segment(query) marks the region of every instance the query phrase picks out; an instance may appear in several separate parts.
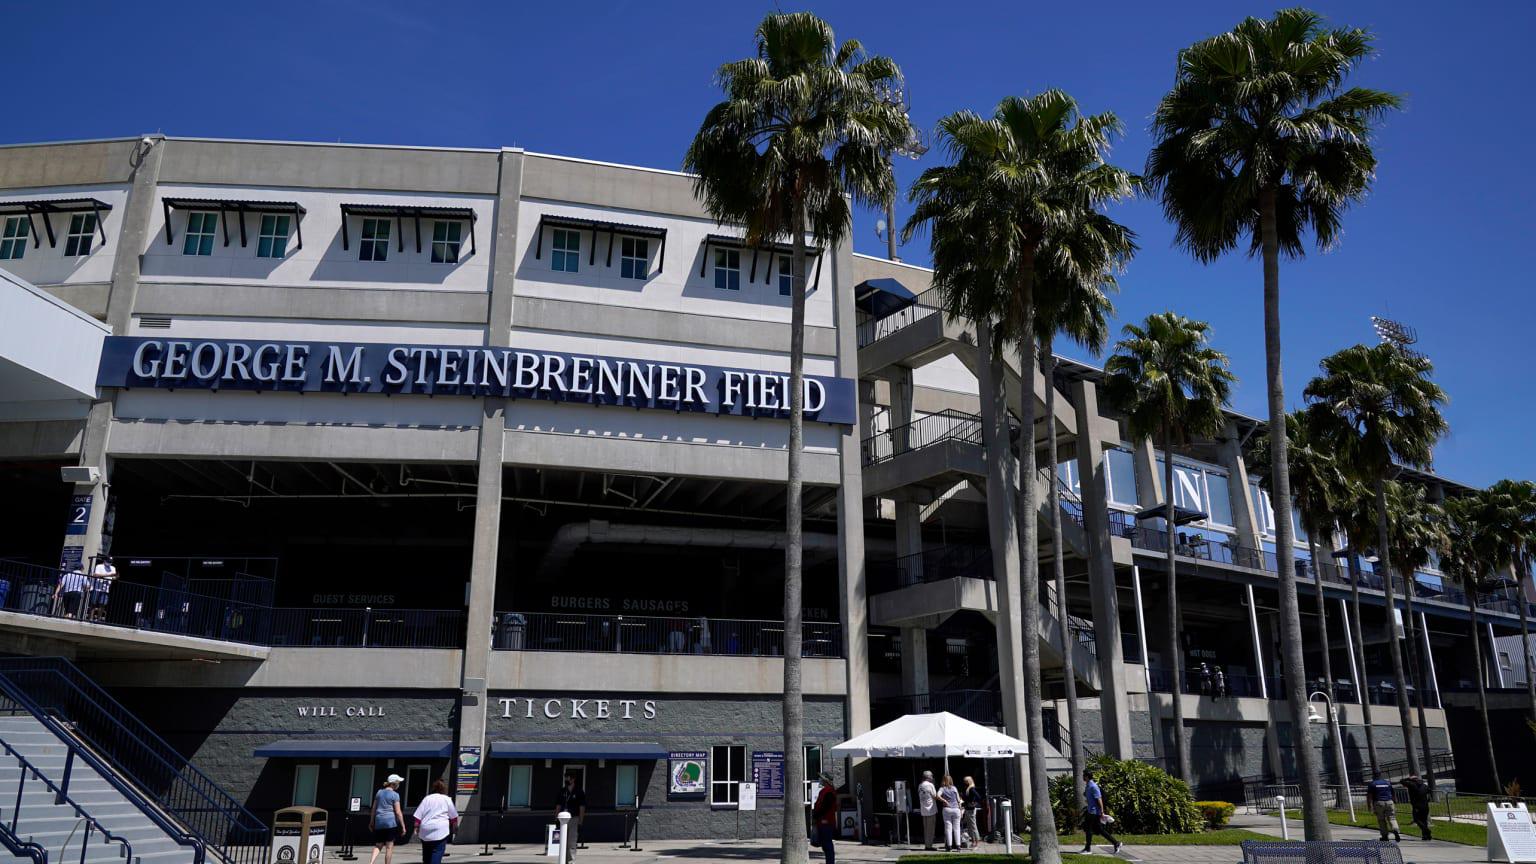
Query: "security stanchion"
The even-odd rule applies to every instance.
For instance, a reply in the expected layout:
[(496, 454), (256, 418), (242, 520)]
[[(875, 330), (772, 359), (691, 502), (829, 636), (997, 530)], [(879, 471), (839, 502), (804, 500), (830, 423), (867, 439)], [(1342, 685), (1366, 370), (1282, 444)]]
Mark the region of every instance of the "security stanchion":
[(493, 848), (499, 851), (507, 849), (502, 841), (505, 836), (504, 823), (506, 812), (505, 795), (501, 801), (501, 805), (497, 813), (496, 821), (497, 831), (497, 843)]
[(489, 814), (486, 810), (479, 813), (479, 830), (483, 843), (483, 848), (479, 856), (483, 857), (490, 856), (492, 853), (490, 849), (489, 838), (485, 830), (486, 818)]

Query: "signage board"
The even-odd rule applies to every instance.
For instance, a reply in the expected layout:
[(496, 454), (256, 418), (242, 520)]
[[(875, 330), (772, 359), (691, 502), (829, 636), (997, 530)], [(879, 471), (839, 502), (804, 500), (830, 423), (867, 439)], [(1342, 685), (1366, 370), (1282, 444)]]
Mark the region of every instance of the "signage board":
[(738, 784), (738, 810), (746, 812), (757, 811), (757, 797), (758, 788), (756, 783), (744, 782)]
[(354, 814), (361, 812), (362, 808), (362, 797), (351, 797), (349, 800), (348, 812)]
[(560, 854), (560, 830), (557, 824), (547, 824), (546, 827), (545, 857), (551, 857), (558, 858)]
[(911, 804), (905, 780), (895, 780), (894, 787), (895, 808), (897, 813), (905, 814), (911, 812)]
[[(455, 345), (258, 341), (211, 339), (185, 340), (107, 336), (96, 377), (98, 387), (393, 394), (519, 398), (755, 417), (784, 417), (789, 411), (788, 375), (779, 372), (568, 353)], [(856, 382), (846, 378), (806, 376), (801, 414), (808, 420), (849, 426), (857, 422)]]
[(59, 570), (65, 573), (78, 571), (83, 572), (83, 546), (77, 545), (65, 545), (62, 549)]
[(668, 791), (670, 799), (685, 799), (704, 798), (707, 788), (707, 774), (708, 754), (700, 751), (669, 752), (668, 765)]
[(1488, 806), (1487, 861), (1506, 861), (1516, 864), (1520, 862), (1536, 862), (1536, 828), (1532, 822), (1530, 813), (1524, 803), (1489, 802)]
[(482, 754), (482, 747), (477, 745), (461, 745), (458, 752), (456, 782), (456, 793), (462, 795), (472, 795), (476, 793), (481, 772)]
[(757, 786), (758, 797), (766, 799), (781, 799), (785, 797), (784, 785), (785, 763), (783, 751), (753, 751), (751, 759), (751, 774), (753, 781)]
[(83, 535), (87, 533), (89, 521), (94, 499), (91, 493), (72, 495), (68, 519), (65, 531), (65, 535)]

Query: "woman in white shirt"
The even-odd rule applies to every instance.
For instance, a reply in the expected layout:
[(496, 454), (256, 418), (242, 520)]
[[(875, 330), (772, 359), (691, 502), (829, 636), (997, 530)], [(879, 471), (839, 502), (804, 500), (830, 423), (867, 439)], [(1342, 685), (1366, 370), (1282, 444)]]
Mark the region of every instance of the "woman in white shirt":
[(452, 800), (448, 795), (446, 782), (440, 779), (433, 782), (432, 792), (419, 803), (413, 815), (422, 844), (422, 864), (441, 864), (446, 843), (456, 829), (459, 817)]

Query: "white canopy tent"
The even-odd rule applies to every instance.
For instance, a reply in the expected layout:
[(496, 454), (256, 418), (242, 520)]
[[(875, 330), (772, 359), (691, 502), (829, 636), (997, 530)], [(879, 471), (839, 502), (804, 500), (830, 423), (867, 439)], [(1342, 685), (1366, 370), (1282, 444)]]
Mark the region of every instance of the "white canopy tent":
[(873, 758), (947, 758), (951, 756), (988, 759), (1012, 757), (1027, 754), (1028, 743), (947, 712), (907, 715), (835, 746), (830, 750), (834, 756)]

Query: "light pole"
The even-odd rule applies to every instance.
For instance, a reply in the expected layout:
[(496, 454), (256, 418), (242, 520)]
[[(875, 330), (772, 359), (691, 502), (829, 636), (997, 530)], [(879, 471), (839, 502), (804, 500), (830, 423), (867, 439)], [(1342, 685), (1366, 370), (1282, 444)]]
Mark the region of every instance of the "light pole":
[[(1339, 716), (1332, 698), (1324, 691), (1314, 691), (1308, 697), (1308, 723), (1321, 723), (1326, 722), (1331, 724), (1335, 743), (1338, 769), (1342, 784), (1344, 796), (1347, 802), (1351, 823), (1356, 822), (1356, 815), (1348, 779), (1348, 771), (1343, 744)], [(1321, 696), (1327, 705), (1328, 715), (1326, 719), (1318, 715), (1311, 703), (1314, 698)]]

